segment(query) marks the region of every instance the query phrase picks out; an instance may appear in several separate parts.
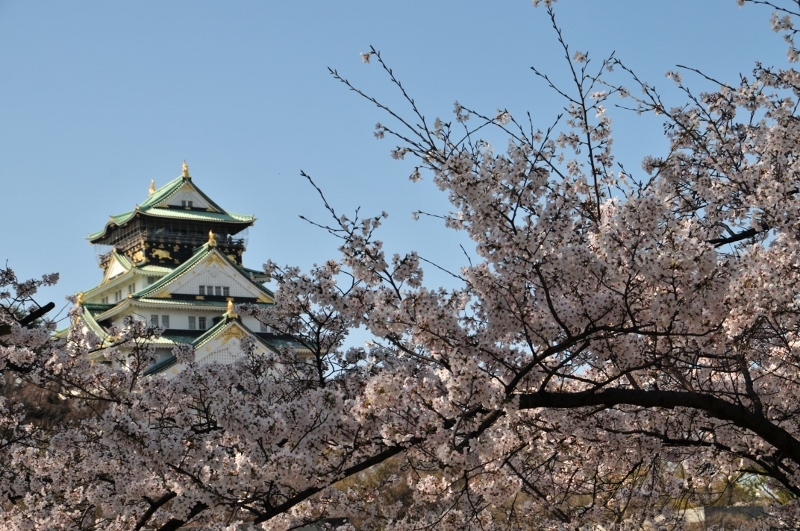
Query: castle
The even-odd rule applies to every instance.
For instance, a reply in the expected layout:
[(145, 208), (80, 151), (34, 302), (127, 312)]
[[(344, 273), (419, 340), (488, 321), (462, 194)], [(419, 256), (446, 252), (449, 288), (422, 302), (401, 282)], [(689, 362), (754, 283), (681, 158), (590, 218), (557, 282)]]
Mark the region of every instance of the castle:
[[(169, 377), (179, 373), (182, 365), (172, 351), (177, 344), (193, 346), (196, 363), (231, 363), (243, 356), (241, 344), (245, 337), (251, 337), (257, 353), (288, 347), (295, 348), (300, 362), (306, 352), (289, 337), (279, 335), (252, 316), (235, 314), (235, 305), (245, 303), (263, 307), (274, 304), (273, 293), (262, 285), (269, 279), (262, 272), (244, 267), (241, 259), (245, 250), (247, 229), (255, 222), (255, 217), (228, 212), (212, 200), (194, 183), (185, 162), (181, 175), (158, 189), (152, 181), (147, 199), (128, 212), (112, 216), (103, 229), (88, 236), (89, 242), (104, 249), (100, 256), (103, 278), (99, 285), (79, 294), (77, 298), (84, 327), (94, 333), (106, 345), (114, 344), (114, 332), (125, 326), (126, 317), (163, 329), (161, 336), (149, 340), (157, 354), (156, 363), (147, 369), (146, 374), (162, 373)], [(101, 348), (92, 354), (93, 361), (108, 363)]]

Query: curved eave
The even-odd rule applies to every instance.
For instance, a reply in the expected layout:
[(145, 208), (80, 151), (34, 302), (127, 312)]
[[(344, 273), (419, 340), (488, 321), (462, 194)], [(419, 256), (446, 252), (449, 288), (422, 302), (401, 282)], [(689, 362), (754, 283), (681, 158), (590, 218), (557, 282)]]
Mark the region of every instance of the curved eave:
[(106, 279), (102, 284), (83, 292), (84, 300), (90, 300), (103, 292), (111, 290), (128, 282), (132, 276), (142, 277), (146, 275), (137, 269), (132, 267), (126, 271), (110, 279)]
[(148, 274), (156, 274), (165, 275), (170, 273), (175, 269), (171, 267), (161, 266), (145, 263), (140, 263), (133, 266), (138, 270)]
[(239, 225), (243, 228), (251, 226), (256, 220), (255, 216), (224, 212), (224, 213), (162, 208), (152, 208), (147, 210), (140, 209), (112, 217), (102, 230), (88, 235), (87, 239), (92, 243), (100, 243), (114, 228), (122, 226), (134, 219), (137, 215), (162, 219), (171, 219), (185, 221), (193, 221), (222, 223), (232, 225)]
[(118, 303), (114, 306), (106, 311), (96, 316), (96, 321), (104, 321), (119, 314), (124, 311), (131, 307), (132, 303), (132, 298), (127, 298)]
[(286, 335), (264, 334), (258, 334), (254, 333), (254, 335), (260, 339), (262, 343), (267, 344), (273, 351), (279, 351), (283, 348), (289, 348), (298, 353), (311, 354), (312, 352), (309, 348), (290, 336)]
[[(254, 332), (242, 322), (240, 318), (236, 317), (233, 318), (226, 316), (204, 333), (189, 343), (196, 351), (207, 343), (212, 340), (231, 327), (236, 326), (240, 327), (246, 334), (254, 338), (265, 350), (277, 353), (282, 348), (287, 347), (292, 348), (298, 353), (310, 353), (310, 351), (298, 342), (288, 337), (278, 336), (267, 339), (261, 334)], [(167, 369), (177, 364), (177, 358), (173, 354), (163, 360), (151, 366), (145, 371), (145, 375), (152, 375), (164, 372)]]
[(150, 376), (162, 372), (167, 369), (171, 367), (177, 363), (177, 359), (173, 354), (165, 359), (151, 366), (143, 372), (143, 376)]
[(107, 339), (108, 335), (104, 328), (96, 320), (92, 310), (89, 305), (85, 305), (82, 309), (81, 315), (81, 319), (84, 325), (102, 341)]
[(213, 212), (198, 210), (187, 210), (171, 208), (152, 208), (148, 210), (139, 210), (138, 213), (144, 216), (167, 219), (214, 222), (229, 224), (236, 224), (248, 226), (253, 224), (256, 220), (255, 216), (224, 212)]
[[(232, 325), (232, 321), (236, 321), (238, 319), (232, 319), (226, 316), (200, 336), (190, 343), (194, 349), (198, 349), (207, 342), (215, 337), (225, 329)], [(173, 354), (148, 368), (144, 373), (145, 376), (153, 375), (160, 373), (176, 364), (177, 360), (176, 356)], [(242, 325), (245, 330), (250, 331)]]
[(136, 308), (142, 309), (169, 308), (202, 311), (207, 311), (215, 309), (219, 309), (220, 314), (226, 311), (227, 307), (227, 302), (210, 301), (187, 301), (164, 299), (143, 298), (131, 297), (132, 298), (126, 299), (96, 317), (99, 321), (103, 321), (125, 313), (129, 310)]
[(266, 349), (277, 353), (278, 351), (275, 347), (266, 341), (244, 324), (239, 317), (230, 317), (226, 314), (224, 318), (220, 320), (217, 324), (207, 330), (206, 333), (197, 338), (192, 344), (195, 350), (199, 349), (208, 342), (212, 340), (229, 327), (238, 326), (248, 335), (254, 338)]
[(103, 229), (94, 233), (90, 233), (86, 238), (92, 243), (96, 243), (107, 234), (112, 227), (117, 227), (125, 224), (135, 217), (137, 211), (132, 211), (115, 216), (112, 215), (110, 220), (106, 224)]
[[(263, 270), (257, 270), (242, 266), (237, 266), (242, 272), (248, 276), (251, 280), (260, 284), (271, 280), (270, 276), (266, 274)], [(274, 299), (274, 293), (267, 288), (263, 288), (268, 291)]]

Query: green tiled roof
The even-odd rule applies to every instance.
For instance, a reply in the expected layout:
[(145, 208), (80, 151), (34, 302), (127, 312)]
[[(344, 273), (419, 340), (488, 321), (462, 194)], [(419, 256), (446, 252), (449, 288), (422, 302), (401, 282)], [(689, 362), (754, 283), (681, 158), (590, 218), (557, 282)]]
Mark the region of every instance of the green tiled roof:
[[(110, 305), (105, 305), (89, 304), (87, 303), (82, 305), (82, 309), (81, 320), (89, 330), (93, 332), (102, 340), (106, 338), (107, 334), (103, 328), (98, 324), (94, 317), (93, 312), (99, 310), (99, 307), (107, 307)], [(71, 326), (57, 331), (55, 335), (58, 338), (63, 338), (67, 337), (71, 329)]]
[(161, 337), (168, 340), (173, 342), (182, 344), (186, 343), (190, 344), (194, 342), (199, 336), (195, 335), (190, 335), (182, 334), (179, 332), (176, 333), (164, 332)]
[(139, 212), (143, 215), (155, 217), (186, 220), (211, 221), (238, 223), (250, 223), (254, 221), (256, 217), (252, 216), (223, 212), (224, 213), (194, 210), (187, 210), (163, 208), (152, 208), (148, 210), (140, 210)]
[(164, 286), (185, 272), (189, 270), (210, 252), (213, 248), (206, 243), (198, 248), (194, 255), (169, 273), (152, 284), (141, 290), (135, 294), (139, 297), (145, 297), (150, 294), (157, 292)]
[(88, 329), (95, 333), (103, 341), (108, 335), (101, 325), (95, 320), (94, 311), (99, 310), (97, 307), (102, 305), (87, 305), (83, 308), (82, 319)]
[(140, 208), (145, 209), (152, 207), (169, 198), (181, 188), (184, 182), (184, 177), (179, 176), (153, 192), (140, 206)]
[(250, 268), (243, 266), (238, 266), (240, 270), (241, 270), (246, 274), (255, 278), (259, 279), (263, 279), (263, 281), (269, 281), (269, 276), (262, 270), (258, 270)]
[[(93, 241), (103, 237), (112, 226), (123, 225), (138, 215), (172, 219), (243, 224), (250, 224), (255, 221), (255, 217), (227, 212), (212, 200), (195, 185), (190, 178), (179, 177), (174, 179), (154, 192), (134, 210), (116, 215), (112, 215), (110, 220), (102, 230), (89, 234), (88, 239)], [(188, 182), (196, 193), (203, 197), (208, 203), (210, 208), (217, 211), (186, 210), (160, 207), (156, 206), (167, 200), (181, 189)]]
[[(132, 305), (139, 304), (152, 307), (154, 306), (178, 308), (219, 308), (222, 313), (227, 307), (227, 302), (201, 299), (188, 299), (154, 298), (149, 296), (159, 291), (171, 282), (190, 271), (193, 267), (210, 253), (215, 252), (215, 248), (205, 244), (197, 249), (193, 256), (175, 269), (163, 268), (168, 273), (159, 279), (115, 304), (85, 304), (101, 321), (117, 315)], [(270, 298), (274, 298), (273, 292), (255, 281), (250, 280), (249, 276), (243, 272), (243, 276), (255, 287)], [(241, 267), (230, 259), (223, 253), (217, 252), (218, 256), (238, 270), (243, 271)], [(98, 289), (108, 289), (106, 285), (102, 285), (85, 292), (85, 296), (92, 296)], [(254, 303), (261, 306), (268, 303)]]
[(140, 270), (146, 272), (169, 274), (174, 268), (144, 263), (145, 264), (140, 264), (135, 267)]
[(139, 210), (147, 210), (167, 200), (180, 190), (187, 181), (195, 191), (207, 201), (212, 208), (220, 212), (225, 212), (225, 210), (217, 204), (209, 197), (204, 193), (192, 182), (190, 177), (186, 178), (179, 176), (153, 192), (144, 202), (139, 205)]
[[(206, 342), (214, 337), (224, 328), (230, 323), (231, 319), (225, 316), (217, 323), (197, 338), (189, 338), (185, 343), (191, 344), (196, 350)], [(174, 365), (177, 361), (174, 354), (148, 368), (144, 373), (145, 376), (156, 374)]]
[(296, 350), (307, 350), (307, 347), (293, 338), (279, 337), (273, 338), (261, 338), (263, 342), (269, 345), (275, 349), (283, 348), (284, 347), (293, 348)]
[[(263, 339), (260, 335), (255, 333), (242, 323), (240, 317), (231, 318), (226, 315), (219, 322), (207, 330), (206, 333), (197, 338), (193, 343), (193, 347), (197, 349), (220, 333), (224, 329), (232, 322), (235, 321), (243, 328), (249, 332), (249, 334), (270, 351), (277, 352), (276, 346), (269, 340)], [(300, 343), (277, 339), (278, 342), (284, 341), (280, 346), (293, 346), (299, 349), (304, 349)]]
[(81, 306), (85, 309), (98, 314), (106, 311), (114, 306), (114, 304), (89, 303), (83, 303)]
[[(255, 333), (242, 323), (239, 318), (231, 318), (226, 315), (217, 323), (195, 339), (187, 337), (185, 341), (178, 341), (177, 337), (171, 338), (181, 343), (190, 343), (196, 350), (215, 337), (225, 329), (233, 322), (236, 322), (246, 330), (260, 343), (269, 350), (274, 351), (281, 347), (286, 346), (292, 347), (298, 350), (303, 350), (306, 348), (290, 338), (280, 337), (266, 339)], [(167, 358), (157, 363), (150, 367), (145, 371), (145, 375), (157, 374), (174, 365), (177, 361), (173, 354)]]
[(126, 271), (110, 278), (105, 278), (101, 284), (83, 292), (85, 298), (89, 299), (96, 296), (99, 293), (111, 289), (115, 286), (119, 286), (124, 282), (129, 281), (124, 279), (129, 279), (134, 275), (141, 276), (151, 272), (155, 275), (163, 275), (172, 271), (171, 268), (160, 267), (156, 266), (142, 267), (133, 267), (129, 259), (123, 255), (115, 253), (115, 255), (121, 262), (126, 269)]
[[(229, 318), (226, 313), (221, 320), (210, 328), (203, 334), (201, 336), (194, 340), (193, 345), (195, 349), (200, 347), (215, 336), (232, 321), (236, 319)], [(243, 327), (246, 329), (248, 327)]]
[(131, 262), (126, 256), (116, 252), (114, 252), (114, 256), (122, 265), (126, 270), (126, 271), (131, 269), (132, 268), (132, 264)]
[(134, 297), (138, 302), (146, 304), (152, 304), (167, 307), (184, 307), (188, 306), (213, 307), (218, 307), (223, 309), (227, 309), (227, 301), (192, 300), (169, 299), (157, 298), (138, 298)]
[[(138, 298), (144, 298), (151, 294), (156, 293), (166, 285), (190, 270), (199, 262), (209, 254), (215, 251), (216, 248), (205, 244), (198, 248), (194, 255), (169, 273), (152, 284), (133, 295)], [(261, 285), (249, 279), (249, 275), (243, 271), (243, 275), (260, 291), (274, 299), (274, 293)], [(218, 256), (226, 262), (241, 272), (243, 268), (227, 257), (224, 253), (218, 252)], [(157, 299), (162, 302), (165, 299)]]
[(177, 358), (173, 355), (172, 355), (153, 365), (146, 370), (143, 374), (145, 376), (149, 376), (161, 372), (166, 369), (177, 363)]
[(147, 298), (139, 298), (135, 297), (124, 299), (116, 305), (110, 307), (105, 311), (101, 313), (98, 312), (97, 318), (102, 321), (112, 317), (129, 308), (140, 304), (146, 307), (154, 307), (191, 308), (201, 307), (210, 308), (219, 308), (221, 313), (227, 309), (227, 302), (222, 302), (195, 300), (179, 300)]

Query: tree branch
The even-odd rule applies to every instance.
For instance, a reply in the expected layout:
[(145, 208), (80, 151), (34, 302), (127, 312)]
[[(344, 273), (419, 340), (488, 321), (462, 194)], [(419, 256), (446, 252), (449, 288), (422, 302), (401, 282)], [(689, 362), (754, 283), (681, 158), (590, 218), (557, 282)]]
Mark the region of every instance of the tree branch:
[(549, 408), (556, 409), (572, 409), (593, 406), (611, 407), (618, 405), (628, 405), (646, 408), (664, 408), (671, 409), (680, 407), (703, 411), (711, 418), (728, 421), (741, 428), (746, 429), (758, 435), (796, 463), (800, 464), (800, 442), (785, 430), (762, 416), (752, 412), (744, 406), (736, 405), (711, 395), (697, 392), (617, 389), (568, 393), (544, 391), (519, 395), (519, 409)]

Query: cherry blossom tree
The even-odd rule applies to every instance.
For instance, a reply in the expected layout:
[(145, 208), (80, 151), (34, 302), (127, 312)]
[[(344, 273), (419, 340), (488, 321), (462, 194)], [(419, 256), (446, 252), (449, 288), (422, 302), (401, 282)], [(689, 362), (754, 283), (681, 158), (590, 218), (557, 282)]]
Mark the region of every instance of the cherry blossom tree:
[[(56, 340), (0, 314), (8, 333), (0, 338), (0, 364), (7, 387), (13, 378), (50, 390), (74, 412), (55, 426), (35, 422), (12, 392), (0, 401), (0, 520), (12, 529), (177, 529), (194, 524), (221, 530), (244, 524), (283, 530), (335, 517), (349, 517), (366, 529), (561, 529), (602, 525), (681, 527), (683, 508), (715, 502), (720, 486), (744, 477), (772, 499), (763, 523), (776, 529), (800, 526), (800, 231), (799, 72), (757, 67), (733, 86), (700, 76), (714, 89), (696, 95), (676, 72), (669, 75), (685, 95), (685, 104), (673, 108), (615, 57), (595, 62), (587, 53), (571, 53), (557, 28), (552, 3), (544, 2), (568, 61), (573, 85), (564, 88), (535, 71), (565, 102), (564, 114), (542, 129), (502, 111), (485, 115), (456, 103), (453, 120), (427, 120), (374, 48), (363, 57), (384, 70), (409, 103), (408, 115), (387, 107), (333, 71), (335, 77), (388, 113), (390, 123), (379, 124), (375, 135), (399, 141), (393, 155), (418, 160), (412, 181), (429, 175), (453, 204), (443, 222), (473, 240), (472, 261), (456, 273), (458, 287), (433, 289), (423, 283), (423, 259), (413, 252), (388, 256), (377, 234), (384, 215), (344, 217), (325, 201), (330, 222), (316, 222), (341, 242), (341, 257), (305, 272), (271, 263), (264, 266), (279, 286), (274, 308), (243, 308), (277, 331), (291, 335), (313, 353), (311, 363), (297, 364), (290, 348), (263, 358), (248, 350), (240, 364), (196, 366), (185, 347), (175, 352), (188, 367), (173, 380), (143, 375), (155, 358), (147, 340), (158, 332), (131, 321), (113, 335), (130, 349), (102, 348), (122, 369), (90, 363), (88, 354), (102, 345), (77, 325)], [(662, 115), (670, 149), (644, 161), (642, 172), (628, 172), (615, 164), (609, 101), (617, 96), (637, 111)], [(793, 23), (800, 14), (797, 4), (754, 0), (774, 9), (773, 29), (785, 34), (794, 61)], [(347, 332), (360, 327), (373, 338), (363, 349), (346, 347)], [(509, 140), (505, 150), (496, 150), (485, 138), (498, 134)], [(2, 287), (26, 291), (13, 275), (2, 275)], [(405, 503), (385, 498), (392, 489), (403, 489)]]

